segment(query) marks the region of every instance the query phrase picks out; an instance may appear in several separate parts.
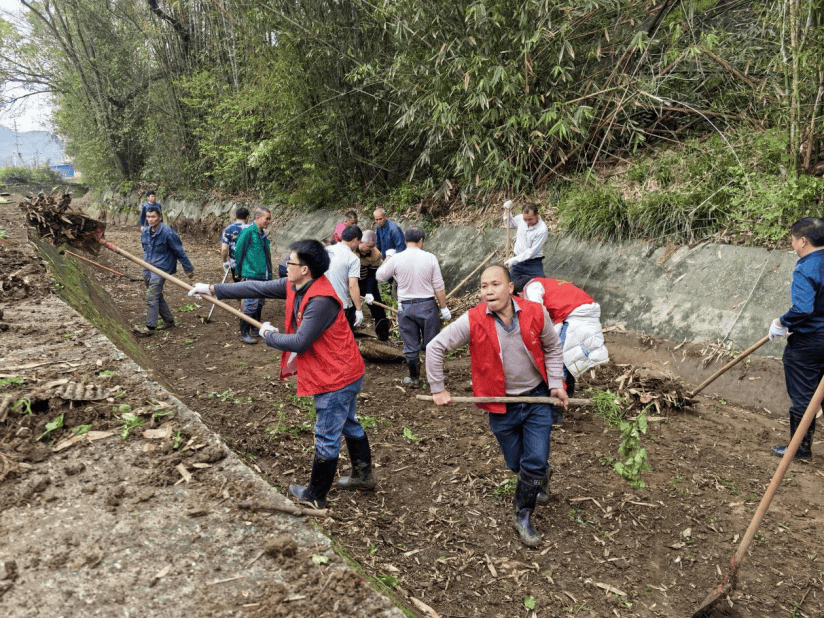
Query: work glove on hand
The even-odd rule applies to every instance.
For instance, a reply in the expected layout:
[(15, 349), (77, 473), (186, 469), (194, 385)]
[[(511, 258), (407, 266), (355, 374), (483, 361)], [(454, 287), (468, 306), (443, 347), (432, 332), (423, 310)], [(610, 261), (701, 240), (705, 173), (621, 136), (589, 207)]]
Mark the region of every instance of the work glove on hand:
[(364, 301), (365, 301), (367, 305), (371, 305), (374, 301), (374, 296), (371, 294), (366, 294), (364, 297)]
[(512, 207), (513, 203), (512, 200), (507, 200), (503, 205), (504, 211), (510, 211)]
[(451, 320), (451, 313), (448, 307), (444, 307), (440, 309), (440, 316), (442, 320), (447, 321)]
[(386, 252), (386, 259), (388, 259), (396, 254), (396, 250), (394, 249), (388, 249)]
[(272, 326), (270, 322), (266, 321), (261, 326), (259, 330), (259, 335), (265, 339), (267, 332), (272, 332), (277, 333), (279, 332), (277, 328)]
[(355, 320), (353, 324), (354, 327), (357, 327), (361, 325), (363, 321), (364, 316), (363, 311), (359, 310), (356, 310), (355, 315)]
[(515, 257), (512, 257), (505, 261), (505, 265), (509, 268), (517, 261)]
[(788, 328), (781, 325), (779, 319), (775, 319), (771, 324), (769, 331), (769, 339), (772, 340), (777, 337), (786, 336), (789, 332)]
[(210, 285), (203, 283), (195, 283), (191, 290), (188, 293), (189, 296), (194, 296), (198, 298), (202, 295), (211, 295), (210, 290)]

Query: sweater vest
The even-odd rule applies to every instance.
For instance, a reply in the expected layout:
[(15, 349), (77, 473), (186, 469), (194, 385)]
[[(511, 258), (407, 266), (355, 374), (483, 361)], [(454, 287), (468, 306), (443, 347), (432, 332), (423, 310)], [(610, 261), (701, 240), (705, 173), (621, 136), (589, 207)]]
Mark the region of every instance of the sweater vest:
[[(486, 303), (481, 303), (469, 311), (470, 327), (470, 354), (473, 394), (477, 397), (506, 397), (506, 383), (494, 315), (486, 313)], [(540, 304), (518, 299), (520, 310), (518, 314), (520, 332), (523, 342), (542, 378), (547, 383), (547, 376), (542, 344), (540, 336), (544, 326), (543, 310)], [(476, 406), (491, 413), (506, 413), (506, 403), (476, 403)]]
[(297, 372), (297, 396), (314, 395), (338, 390), (358, 380), (365, 372), (365, 364), (342, 309), (342, 305), (329, 280), (323, 275), (312, 284), (302, 299), (295, 324), (294, 305), (296, 294), (291, 284), (287, 284), (285, 327), (286, 334), (292, 334), (299, 328), (307, 303), (312, 297), (325, 296), (335, 299), (339, 309), (334, 322), (303, 352), (297, 354), (297, 364), (288, 362), (291, 352), (282, 351), (280, 377), (281, 381)]
[(524, 289), (533, 282), (540, 283), (544, 288), (543, 304), (554, 324), (558, 324), (562, 322), (579, 306), (596, 302), (586, 292), (567, 281), (540, 277), (531, 279), (524, 287)]

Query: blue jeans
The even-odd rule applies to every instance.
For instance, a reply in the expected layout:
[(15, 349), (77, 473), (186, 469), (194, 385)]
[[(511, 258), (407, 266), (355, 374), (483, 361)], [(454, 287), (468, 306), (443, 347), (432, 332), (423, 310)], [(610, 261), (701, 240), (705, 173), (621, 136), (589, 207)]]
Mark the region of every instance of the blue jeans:
[[(550, 446), (550, 437), (553, 418), (552, 408), (549, 404), (537, 403), (506, 403), (506, 414), (489, 413), (490, 427), (501, 448), (507, 467), (515, 473), (522, 471), (530, 475), (541, 478), (546, 475)], [(550, 395), (547, 385), (542, 383), (522, 396), (546, 397)]]
[[(242, 312), (246, 315), (259, 320), (260, 318), (260, 314), (265, 303), (265, 299), (261, 298), (252, 298), (250, 299), (243, 299), (243, 307)], [(242, 281), (264, 281), (264, 279), (250, 278), (243, 278)]]
[(145, 299), (146, 303), (146, 327), (154, 329), (157, 325), (159, 315), (166, 323), (174, 323), (174, 317), (170, 309), (163, 296), (163, 288), (166, 280), (159, 275), (147, 270), (143, 270), (143, 276), (146, 287)]
[(361, 391), (364, 381), (363, 376), (353, 383), (335, 391), (314, 395), (314, 402), (317, 415), (315, 427), (315, 455), (321, 459), (328, 460), (338, 457), (341, 445), (341, 436), (349, 438), (360, 438), (366, 435), (356, 416), (356, 402), (357, 394)]
[(515, 292), (519, 293), (530, 280), (536, 277), (545, 277), (543, 266), (542, 262), (544, 258), (535, 258), (514, 264), (510, 268), (510, 275), (515, 287)]

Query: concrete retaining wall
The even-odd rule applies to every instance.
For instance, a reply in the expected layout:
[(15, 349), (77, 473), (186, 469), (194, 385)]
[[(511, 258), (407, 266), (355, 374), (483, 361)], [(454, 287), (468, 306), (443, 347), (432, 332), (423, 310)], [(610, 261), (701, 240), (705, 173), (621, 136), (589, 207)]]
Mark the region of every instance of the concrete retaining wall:
[[(590, 293), (601, 304), (604, 324), (621, 323), (629, 329), (676, 341), (703, 342), (732, 339), (738, 349), (744, 349), (765, 335), (772, 320), (789, 308), (791, 276), (796, 259), (795, 253), (708, 243), (702, 243), (694, 247), (656, 247), (647, 243), (581, 242), (567, 236), (551, 236), (544, 247), (546, 276), (570, 280)], [(435, 230), (427, 239), (425, 249), (438, 255), (448, 292), (493, 251), (503, 247), (506, 235), (502, 228), (478, 228), (467, 226), (446, 226)], [(342, 214), (322, 210), (311, 213), (304, 213), (272, 226), (273, 259), (278, 259), (296, 239), (328, 237)], [(222, 218), (229, 221), (239, 206), (254, 208), (255, 204), (166, 198), (162, 201), (166, 221), (172, 223), (181, 216), (191, 220)], [(99, 200), (110, 221), (120, 224), (136, 222), (136, 214), (142, 199), (130, 203), (117, 194), (107, 193)], [(755, 353), (780, 356), (784, 342), (774, 342)], [(364, 227), (371, 227), (371, 212), (362, 214)], [(463, 288), (468, 291), (478, 284), (476, 277)], [(279, 213), (278, 207), (272, 207), (275, 218)], [(406, 228), (412, 220), (399, 222)]]

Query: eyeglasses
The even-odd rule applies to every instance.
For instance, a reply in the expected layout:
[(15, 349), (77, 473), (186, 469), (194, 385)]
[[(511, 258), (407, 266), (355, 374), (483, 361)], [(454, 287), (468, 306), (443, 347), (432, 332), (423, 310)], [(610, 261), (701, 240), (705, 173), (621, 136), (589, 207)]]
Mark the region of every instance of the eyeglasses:
[(305, 264), (302, 264), (298, 262), (287, 261), (286, 263), (287, 265), (296, 266), (305, 266)]

